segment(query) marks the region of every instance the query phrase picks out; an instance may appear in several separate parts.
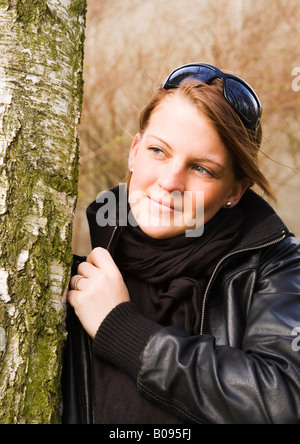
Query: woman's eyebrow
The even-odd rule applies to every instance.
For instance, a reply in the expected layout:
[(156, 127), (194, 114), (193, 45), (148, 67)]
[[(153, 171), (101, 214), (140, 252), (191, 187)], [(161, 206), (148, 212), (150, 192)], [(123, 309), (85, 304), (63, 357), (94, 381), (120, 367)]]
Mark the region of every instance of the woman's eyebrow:
[[(209, 157), (209, 156), (204, 158), (195, 156), (194, 159), (195, 162), (200, 162), (198, 163), (207, 162), (212, 163), (218, 167), (220, 171), (220, 173), (222, 173), (226, 171), (228, 167), (221, 164), (214, 159)], [(147, 135), (147, 138), (152, 138), (156, 139), (167, 146), (170, 150), (173, 150), (171, 146), (165, 141), (159, 137), (152, 134)]]
[(149, 134), (145, 137), (149, 138), (153, 138), (156, 139), (167, 146), (170, 150), (173, 150), (171, 146), (165, 141), (157, 136), (150, 134)]

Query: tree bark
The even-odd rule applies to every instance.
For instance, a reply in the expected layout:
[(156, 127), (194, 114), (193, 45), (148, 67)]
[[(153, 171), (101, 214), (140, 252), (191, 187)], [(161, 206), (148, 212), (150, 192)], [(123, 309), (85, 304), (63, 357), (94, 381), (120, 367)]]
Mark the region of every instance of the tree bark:
[(0, 423), (34, 423), (51, 424), (60, 422), (60, 380), (63, 342), (65, 338), (63, 295), (68, 285), (70, 265), (72, 260), (71, 243), (73, 213), (76, 205), (78, 172), (78, 145), (77, 126), (79, 122), (83, 89), (82, 70), (86, 0), (0, 0), (0, 347)]

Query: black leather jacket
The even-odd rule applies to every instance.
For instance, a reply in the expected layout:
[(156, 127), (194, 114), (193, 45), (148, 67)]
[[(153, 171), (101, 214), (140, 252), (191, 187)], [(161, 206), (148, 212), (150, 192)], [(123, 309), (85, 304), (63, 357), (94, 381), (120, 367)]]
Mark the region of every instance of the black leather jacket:
[[(217, 264), (206, 289), (203, 304), (201, 331), (198, 336), (190, 336), (176, 326), (157, 329), (144, 345), (140, 358), (137, 385), (139, 391), (147, 398), (190, 423), (242, 424), (251, 423), (300, 424), (300, 338), (300, 297), (300, 248), (299, 243), (265, 201), (249, 190), (239, 204), (243, 206), (246, 222), (245, 235), (239, 245)], [(68, 318), (69, 334), (63, 383), (64, 399), (64, 423), (93, 423), (90, 370), (92, 351), (90, 342), (72, 311)], [(104, 243), (113, 245), (112, 237), (116, 234), (113, 227), (106, 227)]]

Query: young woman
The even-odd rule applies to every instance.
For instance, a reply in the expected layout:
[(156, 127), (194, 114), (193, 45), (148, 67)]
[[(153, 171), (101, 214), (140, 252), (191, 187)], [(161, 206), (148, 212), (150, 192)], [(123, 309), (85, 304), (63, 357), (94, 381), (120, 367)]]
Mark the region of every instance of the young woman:
[(120, 222), (120, 213), (124, 214), (124, 196), (117, 187), (106, 194), (108, 201), (113, 196), (116, 203), (117, 215), (116, 222), (102, 223), (106, 199), (90, 204), (87, 212), (93, 250), (86, 260), (76, 257), (69, 291), (68, 338), (63, 382), (65, 423), (155, 424), (206, 423), (300, 423), (300, 356), (297, 333), (300, 329), (300, 254), (299, 243), (269, 205), (250, 188), (255, 183), (269, 196), (273, 197), (269, 184), (259, 168), (257, 158), (262, 136), (260, 121), (261, 105), (254, 90), (240, 78), (223, 72), (211, 65), (197, 63), (177, 68), (158, 90), (140, 117), (140, 131), (133, 140), (129, 157), (127, 224)]

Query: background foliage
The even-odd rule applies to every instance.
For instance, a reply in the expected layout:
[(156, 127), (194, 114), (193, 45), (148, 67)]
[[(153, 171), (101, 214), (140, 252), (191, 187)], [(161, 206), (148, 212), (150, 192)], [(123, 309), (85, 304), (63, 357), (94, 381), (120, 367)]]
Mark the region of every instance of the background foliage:
[(82, 119), (80, 127), (81, 147), (79, 197), (74, 224), (73, 251), (79, 254), (87, 254), (90, 249), (88, 228), (85, 216), (86, 206), (95, 199), (99, 192), (118, 184), (127, 175), (127, 157), (132, 138), (137, 131), (138, 115), (150, 98), (155, 87), (162, 82), (170, 71), (179, 65), (194, 61), (201, 61), (210, 63), (241, 76), (255, 88), (262, 100), (264, 138), (261, 159), (262, 166), (278, 196), (278, 203), (273, 205), (296, 236), (300, 236), (300, 199), (299, 195), (300, 137), (299, 117), (300, 107), (300, 91), (292, 90), (292, 70), (300, 64), (300, 15), (299, 0), (163, 0), (88, 0), (84, 74), (85, 84)]

